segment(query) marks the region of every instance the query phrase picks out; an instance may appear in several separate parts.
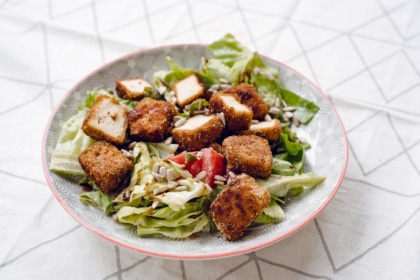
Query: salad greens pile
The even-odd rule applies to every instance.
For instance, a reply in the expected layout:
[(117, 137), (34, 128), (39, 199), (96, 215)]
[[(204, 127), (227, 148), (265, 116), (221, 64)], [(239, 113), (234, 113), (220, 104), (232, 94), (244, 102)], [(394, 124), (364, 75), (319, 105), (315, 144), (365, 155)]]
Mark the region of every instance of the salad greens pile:
[[(96, 98), (100, 95), (110, 95), (117, 99), (121, 104), (129, 109), (133, 109), (137, 102), (122, 99), (108, 89), (88, 92), (84, 103), (80, 105), (76, 114), (64, 123), (51, 159), (50, 169), (55, 172), (82, 176), (81, 184), (90, 185), (94, 191), (80, 193), (80, 200), (100, 209), (121, 223), (136, 227), (138, 235), (160, 234), (172, 238), (184, 238), (198, 232), (215, 230), (214, 224), (207, 213), (210, 203), (225, 186), (221, 185), (212, 190), (195, 178), (182, 176), (186, 171), (184, 166), (164, 159), (168, 156), (176, 153), (178, 144), (137, 142), (132, 149), (134, 166), (128, 186), (116, 195), (104, 195), (86, 175), (78, 161), (79, 154), (93, 144), (95, 140), (84, 134), (81, 129), (83, 121)], [(169, 57), (166, 59), (171, 69), (155, 72), (154, 80), (155, 89), (149, 89), (150, 96), (172, 102), (169, 90), (165, 91), (163, 95), (156, 94), (157, 89), (163, 87), (171, 89), (173, 84), (194, 72), (198, 75), (207, 88), (220, 83), (221, 78), (231, 85), (246, 83), (252, 84), (263, 99), (271, 108), (280, 102), (280, 113), (276, 116), (283, 124), (279, 142), (272, 145), (273, 162), (272, 175), (266, 179), (257, 179), (258, 184), (267, 189), (271, 195), (271, 203), (253, 223), (257, 224), (279, 223), (286, 217), (282, 207), (288, 197), (302, 194), (307, 189), (313, 188), (323, 182), (325, 177), (304, 170), (305, 150), (310, 148), (309, 143), (302, 143), (292, 129), (291, 124), (285, 122), (284, 103), (295, 108), (294, 115), (302, 125), (309, 123), (319, 109), (317, 105), (282, 87), (279, 81), (278, 71), (266, 64), (258, 53), (250, 51), (228, 33), (223, 38), (207, 46), (214, 56), (210, 58), (203, 58), (200, 69), (182, 68)], [(156, 180), (152, 173), (155, 165), (174, 170), (178, 191), (166, 192), (169, 182)], [(197, 105), (194, 101), (187, 112), (179, 112), (183, 116), (188, 117)], [(200, 105), (208, 106), (208, 102), (202, 99)]]

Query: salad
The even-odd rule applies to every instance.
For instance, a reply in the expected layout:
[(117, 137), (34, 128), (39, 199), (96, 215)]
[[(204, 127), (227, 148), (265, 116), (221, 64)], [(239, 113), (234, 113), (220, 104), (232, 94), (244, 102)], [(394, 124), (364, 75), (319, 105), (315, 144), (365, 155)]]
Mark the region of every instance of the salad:
[[(153, 235), (174, 238), (187, 238), (199, 232), (222, 232), (228, 240), (240, 240), (248, 227), (281, 222), (286, 218), (282, 206), (288, 202), (288, 198), (298, 196), (323, 182), (326, 176), (304, 171), (305, 150), (310, 149), (310, 144), (299, 138), (293, 128), (310, 122), (319, 109), (317, 105), (282, 87), (280, 83), (277, 70), (266, 65), (259, 54), (248, 49), (234, 38), (230, 33), (208, 46), (212, 56), (203, 58), (200, 69), (183, 68), (168, 57), (169, 70), (162, 70), (155, 73), (153, 82), (136, 77), (130, 77), (116, 82), (116, 90), (98, 90), (87, 92), (85, 101), (80, 105), (76, 114), (67, 120), (63, 126), (50, 162), (50, 169), (57, 173), (81, 176), (80, 184), (90, 188), (79, 195), (80, 200), (103, 211), (117, 222), (135, 228), (138, 236)], [(140, 95), (131, 91), (134, 81)]]

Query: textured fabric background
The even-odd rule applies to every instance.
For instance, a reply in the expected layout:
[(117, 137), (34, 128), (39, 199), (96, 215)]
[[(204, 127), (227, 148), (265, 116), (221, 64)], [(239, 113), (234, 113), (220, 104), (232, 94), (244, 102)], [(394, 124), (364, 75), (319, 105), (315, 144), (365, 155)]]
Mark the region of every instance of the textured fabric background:
[[(0, 8), (0, 279), (420, 279), (420, 2), (416, 0), (362, 0), (350, 1), (316, 0), (312, 1), (188, 0), (143, 1), (79, 0), (68, 1), (48, 0), (1, 0)], [(343, 184), (334, 199), (314, 221), (292, 236), (271, 246), (249, 254), (220, 260), (200, 261), (167, 260), (146, 256), (112, 244), (93, 234), (80, 225), (60, 206), (46, 183), (41, 164), (41, 145), (44, 128), (53, 108), (70, 88), (83, 77), (105, 63), (136, 50), (175, 43), (210, 43), (228, 32), (250, 48), (285, 63), (299, 71), (320, 87), (331, 99), (343, 121), (349, 141), (349, 164)]]

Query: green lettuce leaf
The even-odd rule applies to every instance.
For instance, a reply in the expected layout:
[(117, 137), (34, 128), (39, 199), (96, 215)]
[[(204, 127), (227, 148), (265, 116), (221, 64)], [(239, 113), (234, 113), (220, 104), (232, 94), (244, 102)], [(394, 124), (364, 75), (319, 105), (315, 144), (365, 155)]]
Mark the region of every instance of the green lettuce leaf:
[(309, 189), (319, 185), (324, 181), (326, 177), (324, 176), (317, 175), (311, 172), (299, 174), (293, 176), (271, 175), (266, 179), (256, 179), (257, 183), (268, 190), (270, 194), (275, 195), (279, 197), (285, 197), (290, 190), (297, 188), (304, 188)]

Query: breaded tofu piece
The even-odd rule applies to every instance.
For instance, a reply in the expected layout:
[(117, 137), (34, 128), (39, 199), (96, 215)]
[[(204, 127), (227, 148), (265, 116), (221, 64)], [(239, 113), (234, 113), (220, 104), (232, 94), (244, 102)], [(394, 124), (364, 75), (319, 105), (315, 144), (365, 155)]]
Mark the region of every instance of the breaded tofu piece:
[(227, 240), (233, 241), (237, 240), (243, 236), (245, 231), (252, 223), (263, 211), (269, 204), (271, 198), (269, 192), (256, 183), (255, 178), (243, 173), (234, 177), (223, 191), (219, 194), (211, 204), (209, 209), (209, 213), (218, 229), (223, 233)]
[(124, 143), (126, 136), (126, 132), (128, 124), (127, 113), (126, 109), (114, 98), (109, 96), (101, 95), (96, 98), (94, 103), (91, 107), (82, 125), (82, 132), (96, 140), (105, 140), (116, 145), (121, 145)]
[(263, 120), (265, 116), (269, 111), (269, 107), (260, 96), (256, 91), (253, 85), (244, 83), (222, 90), (224, 91), (221, 92), (236, 95), (240, 98), (241, 102), (247, 106), (252, 110), (254, 119)]
[(148, 88), (152, 89), (153, 87), (149, 82), (143, 79), (137, 77), (135, 78), (129, 78), (121, 80), (116, 80), (116, 91), (119, 97), (130, 100), (140, 100), (144, 98), (146, 90), (146, 88)]
[(272, 153), (267, 139), (254, 135), (233, 135), (224, 139), (222, 143), (222, 149), (227, 161), (227, 169), (239, 173), (246, 173), (251, 176), (256, 177), (266, 178), (271, 174), (272, 166)]
[(273, 119), (269, 121), (264, 121), (253, 124), (251, 124), (250, 128), (247, 130), (240, 132), (240, 134), (245, 135), (256, 135), (262, 137), (266, 139), (270, 142), (276, 142), (279, 140), (281, 131), (282, 131), (280, 121), (277, 119)]
[(80, 164), (89, 177), (102, 192), (109, 195), (115, 193), (120, 188), (127, 177), (129, 177), (133, 168), (133, 162), (129, 159), (117, 148), (113, 145), (105, 141), (97, 141), (90, 147), (81, 153), (78, 158)]
[(189, 151), (195, 151), (205, 147), (209, 144), (217, 140), (221, 135), (224, 127), (221, 119), (216, 115), (196, 115), (186, 120), (184, 124), (176, 128), (172, 129), (172, 134), (174, 142), (179, 144), (179, 149)]
[(137, 141), (152, 142), (161, 142), (170, 135), (170, 131), (172, 127), (172, 122), (173, 118), (177, 113), (175, 106), (170, 102), (148, 98), (144, 98), (136, 104), (135, 108), (128, 113), (128, 131), (130, 138)]
[(182, 108), (195, 100), (204, 96), (206, 89), (204, 85), (201, 81), (199, 77), (194, 73), (177, 82), (173, 86), (173, 90), (175, 94), (177, 100), (176, 102), (178, 106)]
[(252, 109), (241, 103), (239, 97), (231, 94), (214, 93), (209, 101), (210, 105), (210, 113), (223, 113), (226, 121), (226, 126), (227, 130), (234, 133), (240, 131), (249, 129), (251, 125), (253, 117)]

